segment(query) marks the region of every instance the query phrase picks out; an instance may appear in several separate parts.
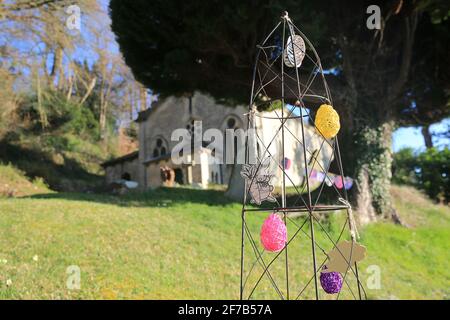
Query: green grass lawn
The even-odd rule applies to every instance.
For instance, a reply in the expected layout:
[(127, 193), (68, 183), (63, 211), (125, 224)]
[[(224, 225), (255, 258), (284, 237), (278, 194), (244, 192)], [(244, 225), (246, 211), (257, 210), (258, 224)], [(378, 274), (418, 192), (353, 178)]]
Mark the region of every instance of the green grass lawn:
[[(234, 299), (239, 297), (240, 251), (241, 222), (240, 215), (241, 204), (226, 201), (221, 191), (205, 191), (186, 189), (162, 189), (142, 194), (131, 194), (123, 197), (70, 193), (53, 193), (20, 198), (0, 198), (0, 298), (5, 299), (212, 299)], [(368, 258), (360, 264), (359, 271), (364, 285), (369, 275), (365, 269), (370, 265), (379, 265), (381, 272), (381, 290), (366, 289), (368, 298), (430, 299), (445, 299), (449, 298), (450, 278), (449, 248), (450, 232), (450, 211), (448, 207), (434, 205), (413, 189), (396, 186), (393, 191), (399, 212), (410, 225), (408, 229), (388, 223), (375, 223), (361, 230), (361, 241), (368, 249)], [(305, 227), (289, 248), (290, 297), (295, 297), (312, 275), (311, 243), (308, 237), (309, 228)], [(327, 230), (335, 240), (345, 219), (343, 213), (338, 213), (316, 225), (317, 244), (327, 252), (332, 246), (322, 231)], [(285, 259), (281, 257), (270, 268), (271, 274), (285, 296)], [(81, 269), (81, 290), (68, 290), (66, 284), (67, 278), (66, 269), (73, 264)], [(249, 228), (260, 250), (259, 229), (267, 214), (249, 214)], [(252, 298), (278, 298), (267, 277), (263, 278)], [(262, 269), (257, 263), (246, 287), (247, 295)], [(251, 267), (254, 256), (251, 246), (246, 243), (246, 268)], [(314, 288), (312, 282), (300, 298), (313, 298)], [(340, 298), (352, 298), (352, 294), (346, 287)], [(349, 275), (348, 280), (350, 287), (356, 288), (354, 277)], [(292, 236), (297, 228), (290, 222), (288, 232)], [(322, 262), (325, 254), (318, 248), (318, 263)], [(263, 258), (268, 261), (276, 254), (264, 253)], [(337, 298), (321, 292), (321, 299)], [(298, 218), (294, 222), (301, 225), (303, 218)]]

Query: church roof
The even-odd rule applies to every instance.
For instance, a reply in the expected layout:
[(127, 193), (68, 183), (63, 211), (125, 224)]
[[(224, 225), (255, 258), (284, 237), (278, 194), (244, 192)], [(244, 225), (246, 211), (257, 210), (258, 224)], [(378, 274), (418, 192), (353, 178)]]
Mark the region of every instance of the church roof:
[(123, 156), (107, 161), (101, 164), (102, 167), (104, 168), (110, 166), (128, 161), (131, 161), (137, 158), (138, 158), (139, 152), (138, 150)]
[(161, 100), (156, 101), (151, 104), (151, 107), (143, 111), (141, 111), (138, 113), (138, 117), (136, 118), (135, 122), (141, 122), (147, 120), (150, 115), (163, 103), (164, 99), (159, 99)]
[(154, 162), (158, 162), (162, 160), (166, 160), (170, 158), (171, 158), (171, 154), (169, 153), (156, 157), (152, 157), (148, 159), (143, 162), (145, 164), (153, 163)]

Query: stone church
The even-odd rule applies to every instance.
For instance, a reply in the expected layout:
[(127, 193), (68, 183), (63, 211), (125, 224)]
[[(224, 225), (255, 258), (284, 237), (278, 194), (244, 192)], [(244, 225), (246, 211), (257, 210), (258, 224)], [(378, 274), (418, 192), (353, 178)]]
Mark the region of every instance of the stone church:
[[(189, 185), (200, 188), (206, 188), (213, 184), (227, 185), (233, 172), (233, 165), (227, 164), (217, 164), (210, 160), (214, 155), (212, 151), (206, 147), (209, 143), (203, 143), (200, 147), (192, 149), (192, 153), (197, 153), (197, 158), (192, 155), (182, 155), (187, 157), (183, 164), (175, 164), (171, 156), (171, 151), (180, 141), (171, 141), (172, 132), (177, 129), (184, 128), (194, 134), (194, 121), (202, 121), (202, 128), (203, 132), (211, 128), (222, 130), (231, 129), (247, 129), (247, 120), (248, 106), (231, 107), (219, 104), (211, 97), (197, 92), (191, 97), (170, 97), (154, 102), (150, 108), (139, 113), (136, 121), (138, 125), (139, 150), (115, 159), (102, 163), (106, 176), (106, 182), (110, 184), (118, 180), (131, 180), (137, 182), (139, 189), (154, 188), (168, 184), (162, 173), (163, 168), (169, 170), (173, 176), (171, 185)], [(270, 162), (270, 171), (275, 173), (273, 184), (280, 185), (282, 173), (279, 169), (281, 158), (281, 137), (279, 133), (271, 144), (271, 140), (281, 124), (275, 111), (258, 113), (255, 118), (256, 128), (260, 138), (255, 151), (261, 157), (266, 158), (268, 153), (261, 155), (270, 143), (269, 152), (275, 160)], [(302, 181), (303, 163), (303, 150), (302, 145), (298, 140), (301, 135), (301, 120), (287, 120), (285, 126), (289, 133), (285, 133), (285, 158), (289, 165), (286, 170), (290, 178), (290, 183), (299, 185)], [(309, 151), (319, 150), (323, 142), (316, 133), (313, 127), (305, 121), (305, 140)], [(326, 166), (331, 156), (331, 148), (322, 146), (321, 152), (316, 156), (322, 166)], [(195, 163), (194, 158), (200, 161)]]

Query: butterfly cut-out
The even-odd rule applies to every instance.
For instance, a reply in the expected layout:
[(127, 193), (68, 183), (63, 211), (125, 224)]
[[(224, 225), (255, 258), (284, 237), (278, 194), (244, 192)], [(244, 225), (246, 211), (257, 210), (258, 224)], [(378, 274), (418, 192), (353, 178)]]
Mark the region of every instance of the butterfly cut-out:
[[(259, 165), (258, 164), (252, 165), (244, 164), (240, 173), (242, 177), (246, 180), (246, 184), (248, 187), (248, 191), (252, 198), (250, 202), (255, 204), (260, 205), (263, 201), (276, 202), (276, 198), (272, 194), (274, 186), (270, 184), (273, 175), (268, 173), (269, 161), (265, 161)], [(262, 174), (262, 170), (264, 173)]]

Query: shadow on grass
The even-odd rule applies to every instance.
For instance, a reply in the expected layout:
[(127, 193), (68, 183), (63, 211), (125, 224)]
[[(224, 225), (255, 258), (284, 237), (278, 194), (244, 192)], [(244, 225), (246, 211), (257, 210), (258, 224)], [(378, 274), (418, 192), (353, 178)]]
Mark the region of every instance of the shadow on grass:
[(16, 167), (25, 173), (26, 176), (32, 180), (39, 177), (43, 179), (48, 186), (53, 190), (60, 191), (75, 191), (93, 189), (103, 181), (103, 177), (87, 172), (76, 160), (64, 158), (64, 165), (57, 164), (51, 159), (50, 155), (39, 150), (27, 148), (2, 140), (0, 143), (0, 162), (6, 163), (11, 163)]
[(142, 192), (130, 192), (124, 195), (115, 195), (96, 193), (61, 193), (41, 194), (25, 197), (23, 198), (40, 199), (55, 199), (66, 200), (83, 201), (110, 204), (126, 207), (170, 207), (176, 205), (194, 203), (204, 204), (214, 206), (222, 206), (237, 203), (225, 197), (224, 192), (215, 190), (202, 190), (186, 188), (158, 188)]

